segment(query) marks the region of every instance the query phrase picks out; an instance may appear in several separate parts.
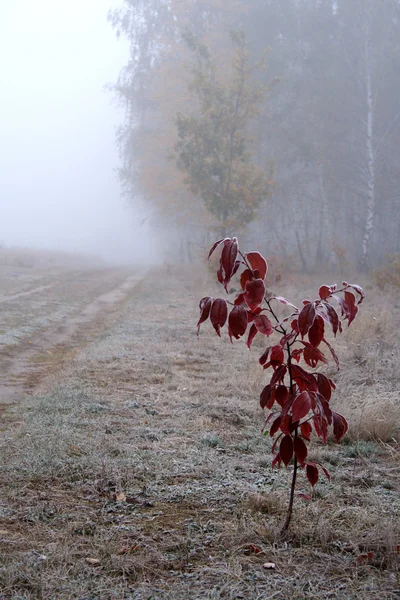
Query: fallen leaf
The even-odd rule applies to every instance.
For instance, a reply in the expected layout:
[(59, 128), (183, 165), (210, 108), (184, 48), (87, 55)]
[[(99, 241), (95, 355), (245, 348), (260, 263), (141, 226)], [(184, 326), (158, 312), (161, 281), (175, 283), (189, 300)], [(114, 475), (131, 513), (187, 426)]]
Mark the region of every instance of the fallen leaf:
[(271, 562), (267, 562), (263, 564), (263, 568), (268, 569), (266, 570), (271, 570), (276, 568), (276, 567), (275, 563)]
[(100, 560), (95, 558), (87, 558), (85, 559), (87, 563), (88, 564), (92, 566), (100, 566)]
[(356, 560), (357, 564), (361, 564), (370, 560), (374, 558), (374, 552), (370, 551), (371, 552), (361, 554), (358, 556), (357, 556), (355, 560)]
[(121, 502), (125, 502), (126, 500), (126, 496), (124, 492), (120, 492), (116, 494), (116, 501)]
[(262, 551), (261, 549), (253, 544), (249, 544), (245, 549), (245, 553), (248, 554), (252, 553), (257, 554), (261, 553)]

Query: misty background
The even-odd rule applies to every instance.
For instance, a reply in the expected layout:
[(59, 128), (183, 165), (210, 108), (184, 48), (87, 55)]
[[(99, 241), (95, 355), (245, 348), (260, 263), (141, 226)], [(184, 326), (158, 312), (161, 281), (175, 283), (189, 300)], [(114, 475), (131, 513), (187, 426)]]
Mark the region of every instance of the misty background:
[[(0, 25), (2, 128), (0, 163), (0, 243), (93, 253), (115, 260), (155, 260), (161, 248), (168, 261), (190, 261), (201, 256), (216, 236), (239, 235), (243, 243), (280, 259), (282, 267), (311, 272), (317, 270), (372, 270), (400, 252), (400, 0), (118, 0), (73, 0), (67, 2), (15, 0), (6, 4)], [(236, 68), (243, 58), (244, 71)]]
[(119, 160), (115, 140), (117, 127), (123, 119), (123, 111), (113, 99), (113, 93), (105, 89), (105, 84), (114, 82), (128, 57), (128, 44), (123, 40), (118, 41), (107, 20), (107, 13), (110, 8), (110, 0), (71, 0), (67, 3), (50, 0), (15, 0), (4, 4), (0, 29), (1, 76), (0, 81), (1, 115), (0, 186), (0, 242), (5, 245), (37, 247), (97, 254), (112, 260), (125, 261), (154, 257), (154, 239), (142, 222), (144, 217), (143, 206), (133, 204), (129, 208), (121, 197), (117, 170)]

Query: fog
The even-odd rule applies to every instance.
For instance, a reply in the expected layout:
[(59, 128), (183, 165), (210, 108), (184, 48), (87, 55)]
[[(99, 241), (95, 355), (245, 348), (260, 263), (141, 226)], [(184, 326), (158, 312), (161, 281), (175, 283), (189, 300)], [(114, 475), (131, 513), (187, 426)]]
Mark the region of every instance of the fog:
[(114, 261), (135, 261), (144, 257), (151, 260), (155, 257), (154, 237), (143, 223), (145, 212), (139, 202), (128, 208), (121, 196), (117, 172), (119, 159), (115, 141), (115, 130), (124, 118), (105, 85), (116, 80), (128, 57), (127, 41), (118, 41), (106, 19), (111, 0), (71, 0), (67, 3), (50, 0), (14, 0), (5, 4), (0, 25), (1, 80), (0, 87), (2, 115), (0, 157), (0, 242), (8, 246), (27, 246), (96, 254)]

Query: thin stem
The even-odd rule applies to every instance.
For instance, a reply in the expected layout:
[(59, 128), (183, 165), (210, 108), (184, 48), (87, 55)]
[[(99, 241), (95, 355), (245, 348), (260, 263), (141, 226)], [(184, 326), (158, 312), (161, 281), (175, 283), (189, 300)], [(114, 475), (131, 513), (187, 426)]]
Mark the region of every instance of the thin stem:
[[(294, 455), (294, 465), (291, 484), (289, 504), (288, 508), (285, 522), (281, 531), (282, 536), (286, 535), (291, 521), (293, 509), (294, 499), (298, 466), (298, 463), (296, 455)], [(292, 366), (291, 347), (288, 341), (286, 345), (287, 348), (288, 358), (287, 364), (290, 381), (290, 392), (293, 397), (294, 392), (292, 370)], [(294, 438), (296, 438), (298, 434), (298, 429), (296, 426)]]
[[(296, 482), (297, 473), (298, 467), (298, 461), (295, 455), (294, 462), (294, 466), (293, 470), (291, 487), (289, 504), (285, 522), (283, 526), (281, 531), (281, 535), (284, 536), (287, 532), (291, 521), (293, 509), (294, 497)], [(297, 436), (297, 428), (295, 434)]]

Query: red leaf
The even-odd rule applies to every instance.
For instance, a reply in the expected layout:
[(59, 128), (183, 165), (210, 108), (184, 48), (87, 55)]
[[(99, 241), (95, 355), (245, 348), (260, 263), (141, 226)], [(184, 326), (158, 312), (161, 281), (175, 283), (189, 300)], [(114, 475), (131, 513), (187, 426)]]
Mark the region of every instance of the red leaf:
[(357, 564), (361, 564), (373, 559), (374, 557), (374, 552), (370, 551), (371, 552), (360, 554), (360, 555), (356, 557), (355, 562), (356, 560)]
[(306, 371), (301, 367), (292, 363), (292, 376), (295, 382), (299, 387), (301, 391), (307, 390), (314, 391), (318, 390), (316, 380), (314, 376)]
[(256, 334), (257, 334), (257, 329), (253, 322), (250, 328), (248, 337), (247, 341), (247, 345), (250, 350), (250, 348), (252, 343)]
[(309, 495), (302, 493), (298, 493), (297, 495), (298, 497), (306, 500), (307, 501), (312, 501), (312, 499)]
[(310, 437), (312, 430), (311, 424), (309, 422), (305, 422), (300, 425), (301, 433), (306, 440), (309, 441), (310, 441)]
[(319, 295), (322, 300), (324, 300), (331, 295), (332, 292), (330, 287), (324, 285), (319, 288)]
[(253, 270), (259, 270), (259, 277), (264, 280), (268, 271), (268, 266), (266, 261), (260, 253), (255, 251), (256, 252), (250, 252), (246, 253), (246, 258), (250, 264)]
[(270, 431), (270, 435), (272, 438), (279, 429), (281, 421), (281, 416), (278, 416), (274, 421), (271, 426)]
[(317, 483), (319, 476), (318, 469), (314, 463), (308, 463), (306, 467), (306, 474), (308, 479), (310, 483), (313, 487)]
[(318, 389), (320, 394), (329, 402), (329, 401), (331, 397), (332, 390), (331, 385), (328, 378), (324, 375), (320, 373), (316, 374), (318, 385)]
[(281, 296), (276, 296), (273, 298), (277, 300), (281, 303), (285, 305), (291, 306), (292, 307), (296, 310), (298, 310), (298, 308), (287, 300), (287, 299)]
[(288, 388), (284, 385), (279, 385), (276, 389), (275, 394), (275, 398), (278, 404), (279, 404), (282, 408), (287, 401), (289, 396)]
[(259, 359), (259, 361), (260, 365), (264, 365), (266, 362), (268, 358), (270, 352), (272, 348), (273, 347), (267, 347), (263, 354)]
[(214, 243), (212, 247), (209, 252), (208, 256), (208, 260), (210, 258), (213, 253), (220, 244), (226, 240), (230, 239), (228, 238), (223, 238)]
[(316, 315), (313, 325), (310, 328), (308, 332), (308, 337), (310, 342), (312, 346), (317, 347), (323, 339), (324, 335), (324, 321), (322, 317), (318, 315)]
[(284, 415), (281, 419), (280, 428), (283, 433), (287, 435), (291, 433), (292, 420), (290, 415)]
[[(271, 378), (271, 385), (275, 385), (275, 384), (280, 382), (283, 383), (285, 375), (286, 375), (287, 369), (286, 365), (283, 364), (278, 367)], [(266, 366), (263, 367), (266, 368)]]
[(281, 458), (279, 452), (275, 455), (275, 456), (273, 460), (271, 465), (273, 469), (277, 464), (278, 468), (280, 468), (281, 464)]
[(358, 295), (359, 293), (360, 298), (358, 302), (360, 305), (365, 297), (365, 294), (363, 288), (358, 285), (352, 284), (348, 284), (349, 286), (350, 287), (355, 290)]
[(227, 305), (226, 300), (222, 299), (215, 299), (212, 304), (210, 314), (210, 319), (213, 326), (219, 336), (220, 336), (220, 328), (224, 326), (226, 322), (228, 314)]
[(315, 368), (320, 361), (326, 364), (328, 362), (322, 352), (317, 348), (310, 347), (306, 347), (303, 354), (306, 364), (313, 368)]
[(342, 437), (346, 434), (348, 429), (348, 425), (347, 421), (343, 416), (338, 413), (332, 411), (333, 428), (333, 432), (337, 442), (339, 442)]
[(307, 334), (312, 325), (313, 325), (316, 313), (315, 311), (315, 307), (314, 303), (307, 303), (301, 311), (298, 318), (298, 324), (299, 330), (303, 338)]
[(344, 293), (346, 305), (347, 307), (348, 325), (349, 327), (351, 323), (354, 319), (358, 311), (358, 308), (355, 303), (355, 297), (353, 293), (351, 292), (345, 291)]
[(200, 316), (199, 320), (197, 324), (198, 331), (196, 332), (199, 334), (201, 324), (208, 319), (213, 299), (209, 297), (205, 297), (200, 301), (199, 305), (200, 309)]
[(299, 421), (306, 416), (309, 412), (311, 408), (311, 402), (310, 395), (308, 391), (303, 391), (296, 397), (293, 403), (292, 408), (292, 417), (294, 422)]
[(251, 281), (253, 279), (253, 275), (251, 270), (250, 269), (246, 269), (241, 273), (240, 280), (240, 284), (242, 289), (245, 290), (245, 286), (247, 282), (247, 281)]
[(326, 419), (320, 416), (314, 416), (313, 419), (314, 427), (317, 434), (322, 440), (325, 444), (327, 440), (328, 430)]
[(224, 241), (224, 244), (220, 260), (225, 274), (224, 282), (224, 286), (227, 291), (227, 286), (230, 281), (233, 271), (235, 267), (238, 250), (238, 246), (237, 239), (233, 238), (232, 240), (229, 239)]
[(319, 464), (319, 465), (323, 471), (325, 475), (328, 480), (329, 482), (331, 478), (330, 475), (330, 474), (326, 468), (321, 464)]
[(237, 306), (239, 306), (243, 304), (244, 302), (244, 297), (243, 293), (240, 293), (236, 298), (234, 301), (234, 304)]
[(268, 317), (262, 314), (256, 316), (254, 320), (255, 326), (256, 326), (258, 331), (264, 335), (270, 336), (273, 332), (273, 327), (271, 322), (268, 318)]
[(270, 384), (267, 384), (262, 391), (260, 395), (260, 405), (263, 410), (266, 406), (269, 410), (273, 407), (274, 400), (273, 394), (274, 388), (272, 388)]
[(304, 349), (302, 348), (300, 349), (294, 349), (292, 352), (292, 359), (296, 360), (298, 363), (300, 359), (302, 354), (303, 354)]
[(302, 439), (300, 437), (296, 436), (294, 439), (294, 452), (297, 459), (301, 466), (302, 465), (303, 465), (306, 459), (308, 453), (306, 445)]
[(266, 290), (265, 285), (262, 279), (257, 279), (253, 281), (247, 281), (245, 285), (245, 289), (244, 298), (250, 310), (254, 310), (260, 305), (264, 298)]
[(253, 544), (249, 544), (249, 549), (248, 547), (249, 552), (257, 554), (261, 553), (262, 551), (261, 549)]
[(324, 302), (323, 305), (327, 315), (327, 319), (331, 326), (334, 335), (335, 337), (339, 327), (339, 317), (334, 307), (327, 302)]
[(291, 460), (293, 456), (293, 440), (291, 436), (292, 435), (285, 435), (282, 439), (280, 444), (279, 453), (281, 458), (285, 465), (286, 466), (288, 465)]
[(340, 365), (338, 357), (334, 349), (328, 341), (324, 338), (323, 341), (328, 347), (335, 361), (337, 368), (338, 372), (340, 369)]
[(283, 363), (284, 359), (284, 352), (281, 346), (280, 345), (276, 345), (272, 347), (270, 360), (272, 365), (274, 366), (278, 366)]
[(247, 313), (246, 309), (242, 306), (234, 306), (229, 316), (228, 323), (231, 334), (237, 339), (242, 336), (243, 336), (246, 331), (248, 322), (247, 317)]

